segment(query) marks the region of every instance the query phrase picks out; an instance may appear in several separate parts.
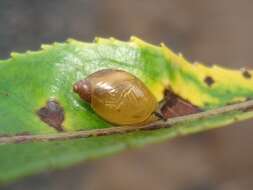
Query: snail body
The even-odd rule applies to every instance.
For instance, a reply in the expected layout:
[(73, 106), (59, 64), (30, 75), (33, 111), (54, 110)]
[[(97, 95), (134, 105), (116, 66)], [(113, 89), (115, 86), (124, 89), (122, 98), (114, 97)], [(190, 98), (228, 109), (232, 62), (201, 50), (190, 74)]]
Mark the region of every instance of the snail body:
[(133, 125), (141, 123), (150, 120), (150, 119), (157, 108), (158, 104), (154, 96), (144, 84), (142, 81), (133, 75), (125, 71), (112, 69), (105, 69), (96, 72), (90, 75), (86, 78), (75, 83), (73, 89), (82, 99), (89, 103), (94, 111), (100, 116), (107, 121), (114, 124), (121, 125)]

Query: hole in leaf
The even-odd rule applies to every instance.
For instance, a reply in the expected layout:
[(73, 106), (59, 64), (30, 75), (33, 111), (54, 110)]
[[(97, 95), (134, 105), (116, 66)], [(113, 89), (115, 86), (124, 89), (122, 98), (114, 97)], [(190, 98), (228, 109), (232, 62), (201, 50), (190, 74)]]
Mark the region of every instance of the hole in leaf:
[(167, 89), (166, 89), (164, 93), (165, 97), (165, 102), (163, 106), (161, 108), (161, 113), (167, 118), (176, 117), (191, 114), (197, 113), (201, 111), (199, 108), (193, 105), (189, 102), (180, 97), (173, 92)]
[(214, 79), (210, 76), (207, 76), (204, 81), (205, 81), (206, 84), (210, 87), (215, 83)]
[(247, 79), (251, 79), (252, 76), (249, 71), (245, 70), (242, 72), (243, 77)]
[(58, 132), (63, 131), (62, 122), (63, 124), (64, 118), (64, 111), (63, 109), (57, 101), (53, 100), (49, 100), (44, 107), (40, 108), (37, 112), (37, 114), (41, 120), (47, 124), (51, 127), (55, 128)]

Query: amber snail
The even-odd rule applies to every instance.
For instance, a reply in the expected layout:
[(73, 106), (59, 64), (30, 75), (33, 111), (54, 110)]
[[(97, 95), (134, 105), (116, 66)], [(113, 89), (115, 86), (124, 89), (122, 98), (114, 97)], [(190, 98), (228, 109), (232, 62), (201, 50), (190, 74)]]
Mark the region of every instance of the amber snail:
[(82, 99), (89, 103), (94, 111), (101, 117), (107, 121), (114, 124), (119, 125), (133, 125), (141, 123), (148, 123), (145, 121), (151, 121), (154, 117), (154, 113), (158, 107), (158, 103), (154, 96), (141, 80), (126, 71), (113, 69), (105, 69), (96, 72), (90, 75), (86, 78), (77, 82), (73, 86), (73, 91), (77, 93), (80, 97)]

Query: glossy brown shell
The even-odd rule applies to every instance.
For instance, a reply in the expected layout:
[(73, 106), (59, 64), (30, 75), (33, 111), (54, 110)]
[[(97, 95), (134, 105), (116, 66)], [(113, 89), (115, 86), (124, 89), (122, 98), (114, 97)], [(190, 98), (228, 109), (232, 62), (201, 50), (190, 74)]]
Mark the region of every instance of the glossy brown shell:
[(114, 124), (121, 125), (131, 125), (140, 123), (144, 122), (150, 118), (152, 114), (156, 109), (158, 104), (154, 96), (144, 84), (138, 78), (131, 74), (127, 72), (120, 70), (107, 69), (105, 70), (101, 70), (94, 73), (89, 76), (84, 80), (77, 82), (74, 86), (74, 90), (86, 101), (90, 102), (91, 106), (95, 111), (99, 115), (106, 120)]

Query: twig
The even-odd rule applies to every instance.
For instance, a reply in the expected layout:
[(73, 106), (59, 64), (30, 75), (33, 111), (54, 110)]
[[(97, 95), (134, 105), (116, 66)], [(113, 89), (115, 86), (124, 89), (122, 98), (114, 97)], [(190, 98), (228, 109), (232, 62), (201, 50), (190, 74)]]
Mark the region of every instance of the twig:
[(11, 144), (15, 143), (36, 142), (41, 142), (61, 140), (66, 140), (70, 139), (83, 138), (99, 136), (103, 136), (115, 134), (122, 134), (137, 131), (145, 130), (145, 131), (169, 127), (176, 124), (197, 120), (214, 117), (215, 116), (235, 111), (251, 111), (253, 108), (253, 99), (245, 102), (241, 103), (234, 104), (214, 109), (207, 111), (189, 115), (172, 118), (165, 121), (161, 121), (154, 122), (150, 124), (141, 126), (129, 126), (113, 127), (102, 129), (95, 129), (84, 131), (68, 132), (64, 132), (55, 134), (35, 135), (16, 135), (0, 137), (0, 144)]

